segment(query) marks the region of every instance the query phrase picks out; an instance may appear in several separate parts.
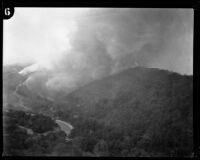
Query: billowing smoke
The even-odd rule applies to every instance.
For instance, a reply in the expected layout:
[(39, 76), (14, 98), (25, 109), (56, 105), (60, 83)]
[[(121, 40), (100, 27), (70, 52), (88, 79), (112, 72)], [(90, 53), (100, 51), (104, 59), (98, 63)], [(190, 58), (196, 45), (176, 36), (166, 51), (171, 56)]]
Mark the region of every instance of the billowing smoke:
[[(29, 84), (30, 86), (35, 83), (41, 88), (39, 79), (42, 78), (44, 84), (48, 89), (61, 90), (69, 92), (92, 81), (126, 69), (136, 65), (166, 69), (184, 74), (192, 74), (193, 58), (193, 11), (188, 9), (152, 9), (104, 8), (99, 9), (95, 8), (91, 9), (74, 9), (70, 17), (66, 9), (62, 12), (52, 10), (43, 13), (40, 22), (35, 21), (34, 28), (26, 22), (26, 27), (30, 27), (27, 32), (34, 32), (30, 35), (37, 38), (32, 41), (30, 36), (30, 42), (25, 42), (25, 39), (21, 40), (22, 46), (17, 46), (11, 47), (16, 49), (14, 54), (19, 51), (23, 51), (23, 47), (27, 51), (27, 44), (33, 48), (31, 56), (27, 52), (21, 63), (28, 61), (34, 60), (33, 62), (44, 67), (36, 67), (37, 71), (30, 75)], [(6, 49), (5, 55), (15, 51)], [(36, 39), (42, 39), (43, 41), (38, 43)], [(45, 68), (45, 72), (41, 73), (42, 68)], [(31, 21), (28, 19), (23, 19), (23, 21)], [(36, 12), (32, 8), (31, 13)], [(40, 19), (38, 12), (36, 17)], [(9, 34), (9, 38), (12, 38), (12, 34)], [(29, 43), (38, 44), (33, 46)], [(58, 18), (55, 22), (53, 18)], [(48, 21), (49, 17), (53, 19)], [(51, 14), (55, 14), (52, 18)], [(12, 58), (12, 63), (15, 63)], [(50, 15), (44, 13), (51, 13)]]

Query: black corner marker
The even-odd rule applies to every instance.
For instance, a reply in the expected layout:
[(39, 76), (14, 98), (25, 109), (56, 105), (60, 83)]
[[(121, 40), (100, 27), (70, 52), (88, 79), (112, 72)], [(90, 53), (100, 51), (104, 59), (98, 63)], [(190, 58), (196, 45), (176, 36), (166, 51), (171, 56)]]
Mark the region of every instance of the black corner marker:
[(14, 7), (10, 7), (7, 6), (3, 7), (3, 11), (2, 9), (3, 13), (3, 19), (10, 19), (14, 14)]

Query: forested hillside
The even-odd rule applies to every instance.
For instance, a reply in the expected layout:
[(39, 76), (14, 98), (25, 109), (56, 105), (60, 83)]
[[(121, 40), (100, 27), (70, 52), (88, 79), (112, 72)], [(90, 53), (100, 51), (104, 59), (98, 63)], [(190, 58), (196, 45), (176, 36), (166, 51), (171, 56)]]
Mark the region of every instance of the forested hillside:
[(189, 156), (192, 151), (193, 142), (192, 121), (193, 117), (192, 113), (193, 107), (193, 76), (184, 76), (174, 73), (162, 70), (139, 67), (127, 70), (120, 73), (91, 83), (66, 96), (64, 104), (57, 108), (57, 115), (70, 122), (75, 127), (74, 136), (79, 136), (83, 138), (83, 150), (94, 153), (96, 147), (100, 145), (103, 149), (107, 148), (106, 152), (102, 151), (100, 155), (105, 154), (111, 156)]
[[(10, 141), (7, 148), (11, 148), (10, 154), (15, 155), (21, 154), (24, 155), (47, 155), (68, 156), (128, 156), (145, 157), (143, 156), (174, 157), (191, 156), (193, 148), (193, 77), (182, 75), (164, 70), (136, 67), (92, 82), (81, 88), (69, 94), (62, 94), (58, 100), (51, 101), (43, 99), (24, 101), (26, 106), (31, 108), (36, 113), (41, 113), (38, 118), (32, 118), (24, 113), (26, 112), (19, 113), (15, 111), (7, 113), (4, 113), (9, 121), (5, 121)], [(40, 133), (52, 130), (55, 126), (54, 122), (47, 116), (56, 117), (72, 124), (73, 128), (72, 132), (70, 136), (71, 141), (66, 143), (63, 136), (57, 133), (52, 134), (52, 137), (47, 136), (37, 141), (33, 137), (33, 135), (27, 135), (15, 125), (21, 125), (25, 127), (30, 128), (35, 132)], [(57, 138), (51, 138), (57, 135)]]

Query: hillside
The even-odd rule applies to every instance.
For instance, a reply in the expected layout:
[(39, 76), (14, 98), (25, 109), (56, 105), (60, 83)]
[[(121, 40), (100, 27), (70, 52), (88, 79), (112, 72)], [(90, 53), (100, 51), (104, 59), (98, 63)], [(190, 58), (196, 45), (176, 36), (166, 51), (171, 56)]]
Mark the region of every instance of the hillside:
[(58, 147), (65, 155), (78, 156), (135, 156), (140, 157), (149, 156), (176, 157), (191, 156), (193, 148), (193, 76), (182, 75), (164, 70), (140, 67), (135, 67), (92, 82), (80, 88), (69, 94), (60, 94), (59, 99), (51, 101), (46, 97), (39, 97), (35, 98), (29, 97), (29, 94), (20, 95), (25, 106), (37, 113), (41, 113), (52, 117), (56, 117), (72, 124), (73, 128), (70, 138), (73, 139), (71, 147), (73, 152), (68, 153), (62, 145)]
[[(137, 68), (129, 69), (120, 73), (93, 82), (77, 90), (64, 98), (65, 103), (57, 108), (57, 114), (64, 119), (70, 122), (75, 128), (74, 133), (82, 137), (84, 129), (83, 123), (96, 123), (90, 125), (102, 125), (104, 129), (100, 129), (100, 131), (94, 130), (94, 134), (97, 132), (105, 132), (104, 135), (115, 136), (106, 131), (104, 127), (113, 128), (110, 130), (116, 130), (120, 144), (124, 139), (128, 138), (133, 146), (141, 149), (148, 154), (167, 156), (174, 156), (189, 155), (192, 151), (192, 126), (193, 94), (193, 76), (185, 76), (163, 70), (138, 67)], [(111, 155), (117, 155), (122, 156), (123, 147), (118, 150), (110, 151)], [(108, 141), (107, 138), (101, 135), (101, 139)], [(131, 154), (132, 151), (128, 150), (126, 155)], [(137, 153), (141, 156), (144, 153)]]
[(179, 86), (184, 84), (182, 83), (190, 83), (185, 85), (190, 88), (185, 88), (187, 90), (188, 89), (192, 90), (192, 81), (193, 77), (191, 76), (182, 76), (178, 74), (163, 70), (146, 68), (141, 67), (137, 67), (135, 68), (129, 69), (122, 72), (105, 78), (100, 80), (95, 81), (79, 89), (71, 94), (71, 96), (75, 95), (75, 96), (79, 97), (85, 101), (89, 101), (93, 103), (97, 102), (100, 99), (114, 99), (118, 95), (121, 93), (127, 92), (138, 93), (138, 94), (142, 93), (141, 99), (144, 95), (143, 92), (150, 92), (151, 89), (155, 90), (158, 92), (170, 92), (170, 87), (172, 91), (173, 90), (180, 89), (181, 92), (184, 88), (182, 90)]

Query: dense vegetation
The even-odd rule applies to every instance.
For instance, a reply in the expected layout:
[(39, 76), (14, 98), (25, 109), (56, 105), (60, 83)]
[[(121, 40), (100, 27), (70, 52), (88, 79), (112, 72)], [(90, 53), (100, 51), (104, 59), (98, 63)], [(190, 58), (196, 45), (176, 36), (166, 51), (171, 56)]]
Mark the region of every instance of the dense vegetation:
[[(103, 79), (95, 81), (79, 89), (68, 95), (62, 95), (56, 102), (51, 102), (47, 100), (39, 101), (32, 100), (26, 101), (26, 105), (33, 109), (44, 114), (36, 114), (33, 119), (29, 114), (15, 112), (4, 114), (11, 119), (10, 123), (6, 122), (8, 136), (11, 142), (7, 143), (10, 150), (9, 153), (13, 155), (45, 155), (68, 156), (135, 156), (140, 157), (158, 156), (166, 157), (170, 156), (174, 157), (191, 156), (193, 148), (193, 127), (192, 123), (193, 115), (193, 76), (184, 76), (174, 73), (162, 70), (137, 67)], [(56, 117), (72, 124), (74, 128), (70, 136), (71, 141), (66, 142), (62, 132), (54, 132), (47, 136), (43, 136), (40, 140), (35, 140), (35, 135), (28, 135), (17, 127), (19, 124), (31, 129), (35, 132), (40, 133), (51, 131), (56, 126), (52, 120), (47, 116)], [(17, 147), (13, 149), (16, 145), (12, 144), (17, 144), (23, 148)], [(50, 135), (57, 137), (53, 139)]]
[[(4, 155), (21, 155), (19, 156), (26, 155), (48, 155), (53, 153), (54, 151), (55, 146), (60, 145), (64, 142), (65, 142), (65, 133), (58, 129), (58, 127), (56, 123), (49, 117), (39, 114), (26, 113), (23, 111), (9, 110), (6, 112), (4, 112)], [(28, 134), (27, 130), (32, 130), (32, 132)]]
[[(81, 138), (81, 149), (94, 155), (98, 152), (97, 155), (120, 156), (190, 156), (193, 148), (193, 129), (192, 121), (193, 117), (192, 113), (193, 107), (193, 81), (192, 76), (182, 76), (178, 74), (156, 69), (135, 68), (94, 82), (74, 92), (66, 97), (65, 102), (57, 113), (61, 117), (72, 124), (74, 128), (72, 136)], [(59, 105), (57, 109), (59, 110)]]

